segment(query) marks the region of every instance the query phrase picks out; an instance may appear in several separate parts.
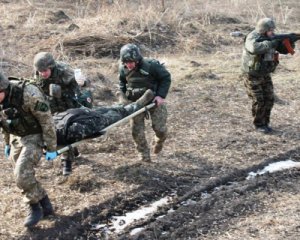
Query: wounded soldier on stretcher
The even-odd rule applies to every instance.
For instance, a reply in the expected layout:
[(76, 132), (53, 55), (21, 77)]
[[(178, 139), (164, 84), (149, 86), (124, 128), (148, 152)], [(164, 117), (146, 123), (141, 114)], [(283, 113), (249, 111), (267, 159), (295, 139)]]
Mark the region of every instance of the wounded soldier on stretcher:
[(56, 114), (53, 116), (56, 127), (57, 139), (57, 145), (67, 145), (85, 139), (96, 137), (103, 134), (102, 130), (112, 124), (130, 115), (145, 106), (153, 100), (154, 94), (151, 90), (147, 90), (137, 101), (127, 105), (123, 106), (118, 105), (110, 107), (100, 107), (91, 109), (85, 108), (70, 109), (66, 111)]

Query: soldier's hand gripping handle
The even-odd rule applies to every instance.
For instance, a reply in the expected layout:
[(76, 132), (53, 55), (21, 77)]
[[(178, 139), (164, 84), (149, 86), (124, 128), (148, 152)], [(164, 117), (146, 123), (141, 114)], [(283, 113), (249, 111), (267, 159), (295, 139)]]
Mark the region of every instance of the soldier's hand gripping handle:
[(50, 161), (56, 158), (58, 154), (57, 153), (56, 151), (52, 152), (47, 151), (46, 154), (46, 155), (45, 157), (47, 161)]

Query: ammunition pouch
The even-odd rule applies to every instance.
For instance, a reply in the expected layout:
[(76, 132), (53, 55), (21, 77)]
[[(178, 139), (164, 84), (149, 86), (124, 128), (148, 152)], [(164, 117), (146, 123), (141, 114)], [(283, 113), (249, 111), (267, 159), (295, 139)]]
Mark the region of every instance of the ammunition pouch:
[(127, 88), (126, 94), (125, 94), (127, 98), (131, 101), (136, 101), (138, 99), (146, 92), (147, 88), (143, 87), (145, 88)]

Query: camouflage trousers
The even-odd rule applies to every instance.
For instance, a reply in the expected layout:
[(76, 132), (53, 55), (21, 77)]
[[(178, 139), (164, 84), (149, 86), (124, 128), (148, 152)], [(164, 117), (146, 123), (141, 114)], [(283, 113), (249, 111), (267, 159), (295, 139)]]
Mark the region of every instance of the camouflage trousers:
[[(151, 118), (152, 124), (152, 129), (154, 130), (155, 134), (155, 142), (158, 143), (162, 143), (166, 140), (167, 136), (167, 125), (166, 127), (167, 119), (167, 109), (165, 105), (164, 104), (160, 106), (150, 109), (149, 112)], [(148, 113), (141, 113), (135, 117), (131, 120), (132, 134), (137, 150), (144, 155), (149, 155), (150, 153), (150, 149), (147, 142), (145, 134), (145, 122), (146, 114)]]
[(272, 79), (270, 75), (255, 77), (247, 74), (243, 74), (242, 77), (244, 81), (247, 91), (248, 96), (252, 99), (252, 115), (254, 118), (253, 122), (256, 127), (266, 126), (269, 124), (270, 120), (271, 111), (274, 104), (274, 93)]
[(43, 148), (42, 144), (43, 142), (41, 134), (35, 134), (31, 135), (28, 135), (24, 137), (11, 136), (11, 149), (10, 158), (14, 161), (15, 165), (14, 174), (16, 183), (19, 189), (21, 189), (24, 196), (24, 201), (30, 204), (39, 202), (42, 198), (46, 196), (46, 192), (39, 182), (37, 180), (35, 176), (35, 170), (34, 170), (43, 154), (42, 149)]

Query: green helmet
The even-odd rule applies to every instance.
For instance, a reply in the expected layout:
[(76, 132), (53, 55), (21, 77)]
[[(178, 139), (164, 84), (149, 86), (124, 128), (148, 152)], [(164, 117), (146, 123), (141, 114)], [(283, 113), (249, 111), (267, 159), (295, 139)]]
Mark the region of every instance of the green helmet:
[(125, 62), (132, 61), (137, 62), (141, 60), (143, 58), (138, 47), (134, 44), (127, 44), (123, 46), (120, 51), (120, 58), (123, 63)]
[(260, 34), (264, 34), (268, 31), (273, 30), (276, 28), (274, 20), (273, 20), (270, 18), (264, 18), (259, 20), (256, 26), (256, 31)]
[(36, 54), (34, 58), (34, 66), (35, 70), (41, 72), (46, 70), (50, 68), (50, 69), (54, 67), (55, 65), (56, 64), (52, 54), (48, 52), (41, 52), (37, 54)]
[(9, 80), (8, 79), (4, 74), (0, 72), (0, 91), (2, 91), (8, 88), (9, 84)]

